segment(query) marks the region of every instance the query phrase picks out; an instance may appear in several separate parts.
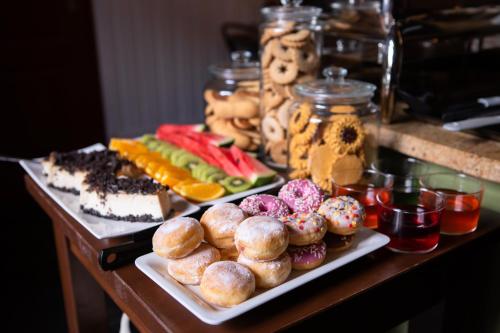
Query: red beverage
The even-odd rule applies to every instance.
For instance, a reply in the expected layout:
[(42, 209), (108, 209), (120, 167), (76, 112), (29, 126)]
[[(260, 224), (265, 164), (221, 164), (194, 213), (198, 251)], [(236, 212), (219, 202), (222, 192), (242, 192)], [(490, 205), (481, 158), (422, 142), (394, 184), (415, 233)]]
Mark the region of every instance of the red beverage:
[(444, 194), (445, 198), (445, 208), (441, 217), (441, 232), (444, 234), (457, 235), (472, 232), (477, 228), (480, 212), (480, 199), (476, 195), (449, 189), (435, 189), (435, 191)]
[(364, 222), (364, 226), (370, 228), (374, 229), (378, 227), (378, 222), (376, 200), (375, 201), (376, 194), (380, 192), (384, 188), (375, 187), (369, 184), (353, 184), (349, 185), (334, 187), (334, 196), (350, 196), (354, 198), (360, 202), (364, 206), (366, 214), (366, 217)]
[(438, 245), (440, 234), (440, 227), (439, 220), (441, 211), (429, 210), (419, 205), (404, 204), (397, 205), (377, 206), (379, 218), (379, 231), (390, 237), (390, 241), (387, 247), (398, 252), (425, 253), (431, 251)]

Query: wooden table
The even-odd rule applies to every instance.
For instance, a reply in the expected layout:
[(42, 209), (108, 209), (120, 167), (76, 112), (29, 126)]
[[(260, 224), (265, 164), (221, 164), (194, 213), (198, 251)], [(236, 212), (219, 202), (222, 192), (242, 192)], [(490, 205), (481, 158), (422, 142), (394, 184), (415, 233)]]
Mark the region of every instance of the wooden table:
[(266, 332), (293, 328), (301, 330), (327, 322), (336, 332), (358, 331), (362, 330), (372, 332), (388, 328), (434, 304), (445, 296), (447, 279), (441, 269), (452, 261), (461, 260), (461, 256), (500, 239), (500, 217), (491, 211), (483, 210), (477, 231), (468, 235), (457, 237), (443, 237), (437, 249), (430, 253), (421, 255), (402, 255), (381, 249), (346, 266), (326, 275), (222, 325), (212, 326), (203, 323), (143, 274), (132, 264), (108, 272), (101, 270), (98, 264), (98, 254), (100, 249), (123, 242), (127, 238), (98, 240), (67, 214), (40, 189), (27, 175), (25, 181), (28, 191), (51, 218), (55, 237), (68, 324), (70, 332), (103, 332), (107, 330), (104, 292), (126, 313), (137, 328), (143, 332)]

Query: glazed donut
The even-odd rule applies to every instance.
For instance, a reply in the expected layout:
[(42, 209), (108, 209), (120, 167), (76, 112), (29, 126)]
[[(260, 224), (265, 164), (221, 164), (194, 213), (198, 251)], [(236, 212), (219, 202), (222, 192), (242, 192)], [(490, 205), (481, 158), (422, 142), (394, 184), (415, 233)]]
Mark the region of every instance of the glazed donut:
[(320, 188), (310, 180), (306, 179), (297, 179), (289, 182), (282, 187), (279, 192), (278, 197), (286, 203), (293, 212), (302, 213), (307, 213), (315, 211), (319, 208), (323, 200), (323, 194)]
[(220, 261), (212, 264), (206, 269), (201, 280), (200, 287), (201, 294), (206, 301), (212, 304), (224, 307), (230, 307), (241, 303), (250, 297), (255, 290), (255, 279), (253, 274), (247, 267), (232, 261)]
[(287, 229), (284, 224), (274, 217), (262, 216), (256, 216), (245, 219), (238, 227), (235, 234), (235, 244), (238, 251), (249, 259), (258, 260), (273, 260), (280, 256), (287, 248), (289, 241), (289, 237)]
[(317, 212), (327, 220), (328, 231), (340, 235), (351, 235), (355, 233), (357, 229), (363, 222), (365, 218), (365, 214), (364, 207), (354, 198), (347, 196), (337, 196), (339, 197), (331, 198), (322, 203)]
[(325, 235), (325, 236), (323, 240), (325, 241), (327, 248), (327, 250), (334, 252), (342, 251), (347, 249), (351, 247), (352, 246), (352, 242), (354, 235), (338, 235), (330, 232)]
[(283, 216), (286, 216), (290, 213), (287, 205), (282, 200), (275, 196), (266, 194), (260, 194), (256, 195), (252, 195), (246, 198), (240, 203), (239, 207), (247, 214), (251, 216), (269, 216), (279, 218)]
[(295, 213), (285, 217), (280, 218), (280, 221), (282, 221), (288, 229), (289, 235), (289, 244), (297, 246), (303, 246), (319, 242), (326, 235), (327, 228), (325, 219), (317, 213), (312, 212), (310, 213)]
[(325, 242), (321, 241), (321, 242), (305, 246), (290, 246), (287, 250), (291, 258), (292, 264), (292, 268), (298, 270), (306, 270), (316, 268), (322, 264), (326, 257), (326, 246)]
[(257, 261), (249, 259), (242, 255), (238, 256), (238, 263), (239, 263), (249, 268), (255, 276), (256, 286), (258, 288), (272, 288), (281, 284), (287, 279), (292, 269), (290, 256), (285, 252), (276, 259), (269, 261)]
[(234, 234), (238, 225), (247, 217), (244, 211), (236, 205), (232, 203), (223, 203), (221, 204), (217, 204), (209, 208), (201, 217), (200, 222), (204, 230), (205, 240), (212, 245), (218, 248), (230, 248), (234, 246)]
[(189, 255), (183, 258), (169, 260), (167, 268), (169, 274), (179, 282), (184, 284), (195, 285), (199, 284), (206, 268), (211, 264), (220, 260), (221, 260), (221, 256), (218, 250), (210, 245), (203, 243)]
[(188, 217), (178, 217), (165, 222), (158, 228), (153, 236), (152, 242), (153, 246), (153, 251), (160, 256), (169, 259), (174, 259), (181, 258), (187, 255), (197, 248), (201, 243), (203, 239), (204, 233), (203, 229), (200, 224), (196, 219)]

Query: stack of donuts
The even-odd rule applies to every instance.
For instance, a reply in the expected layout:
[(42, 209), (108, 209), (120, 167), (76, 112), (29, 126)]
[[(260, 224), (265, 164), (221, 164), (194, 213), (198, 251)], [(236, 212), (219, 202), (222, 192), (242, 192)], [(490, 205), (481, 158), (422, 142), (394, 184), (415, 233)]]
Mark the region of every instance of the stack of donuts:
[(365, 217), (363, 208), (357, 201), (349, 197), (338, 197), (325, 200), (321, 189), (311, 181), (306, 179), (297, 179), (289, 182), (280, 189), (278, 196), (266, 194), (253, 195), (246, 198), (238, 206), (231, 203), (218, 204), (209, 208), (202, 216), (199, 223), (196, 219), (185, 217), (177, 218), (164, 223), (156, 232), (153, 238), (153, 249), (156, 254), (168, 259), (168, 273), (180, 283), (199, 285), (202, 296), (208, 302), (217, 306), (230, 307), (238, 304), (251, 297), (256, 288), (266, 289), (275, 287), (285, 282), (293, 269), (298, 270), (312, 269), (321, 265), (324, 261), (328, 251), (338, 251), (348, 248), (352, 242), (352, 237)]

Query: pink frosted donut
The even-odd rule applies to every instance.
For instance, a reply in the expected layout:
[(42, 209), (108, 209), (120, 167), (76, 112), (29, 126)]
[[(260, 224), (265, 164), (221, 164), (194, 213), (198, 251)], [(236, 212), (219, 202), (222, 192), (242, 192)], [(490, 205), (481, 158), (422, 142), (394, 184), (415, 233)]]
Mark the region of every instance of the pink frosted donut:
[(287, 204), (277, 197), (272, 195), (264, 194), (259, 194), (257, 195), (252, 195), (246, 198), (240, 203), (239, 207), (246, 213), (251, 216), (268, 216), (278, 218), (288, 215), (290, 213)]
[(326, 257), (326, 243), (322, 241), (317, 243), (305, 246), (289, 246), (287, 250), (291, 258), (292, 262), (292, 268), (298, 270), (306, 270), (316, 268), (322, 264)]
[(296, 179), (298, 180), (293, 180), (284, 185), (279, 192), (278, 197), (285, 202), (292, 211), (298, 213), (307, 213), (315, 211), (319, 208), (323, 200), (323, 195), (321, 189), (311, 181), (307, 179)]

